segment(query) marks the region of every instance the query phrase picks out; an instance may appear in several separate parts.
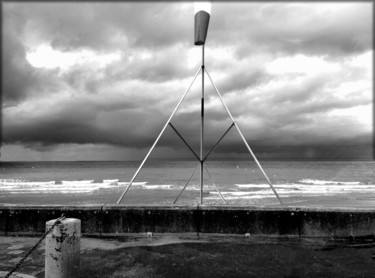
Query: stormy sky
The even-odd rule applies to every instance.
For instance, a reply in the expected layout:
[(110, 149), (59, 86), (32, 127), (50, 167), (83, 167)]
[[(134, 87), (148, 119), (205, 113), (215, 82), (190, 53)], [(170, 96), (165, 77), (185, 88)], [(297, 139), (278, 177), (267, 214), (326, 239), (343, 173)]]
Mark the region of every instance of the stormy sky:
[[(42, 3), (2, 2), (2, 160), (138, 160), (144, 157), (201, 65), (201, 48), (193, 44), (194, 18), (194, 2), (150, 2), (78, 3), (70, 2)], [(214, 2), (205, 49), (205, 63), (207, 69), (251, 147), (259, 159), (371, 159), (373, 138), (373, 2), (283, 2), (279, 3), (265, 2)], [(198, 78), (173, 120), (173, 124), (198, 153), (200, 136), (200, 97), (201, 80)], [(207, 77), (205, 84), (206, 107), (204, 148), (207, 153), (229, 126), (231, 122)], [(168, 127), (152, 157), (188, 158), (193, 157), (173, 131)], [(216, 150), (212, 158), (246, 158), (248, 154), (236, 130), (232, 129)]]

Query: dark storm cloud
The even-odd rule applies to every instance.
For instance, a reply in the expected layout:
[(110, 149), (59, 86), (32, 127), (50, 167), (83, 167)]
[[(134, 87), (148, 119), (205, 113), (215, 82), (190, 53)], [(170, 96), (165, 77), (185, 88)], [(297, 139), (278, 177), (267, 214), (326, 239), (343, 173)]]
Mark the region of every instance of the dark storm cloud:
[(25, 98), (32, 87), (38, 84), (38, 75), (34, 70), (27, 62), (25, 58), (26, 56), (26, 52), (24, 47), (17, 34), (24, 24), (24, 19), (20, 16), (14, 13), (9, 14), (5, 14), (3, 19), (2, 46), (2, 94), (4, 105), (9, 105)]
[[(25, 116), (20, 116), (17, 120), (9, 119), (5, 119), (4, 130), (4, 143), (13, 142), (28, 144), (34, 143), (38, 146), (41, 144), (45, 146), (50, 146), (55, 144), (72, 143), (103, 143), (138, 147), (149, 142), (149, 139), (142, 139), (142, 135), (145, 131), (145, 125), (142, 125), (139, 120), (142, 116), (151, 117), (157, 115), (157, 111), (151, 110), (146, 112), (122, 105), (121, 110), (114, 115), (107, 112), (113, 109), (109, 104), (100, 104), (85, 99), (67, 101), (60, 103), (44, 114), (30, 119)], [(146, 127), (151, 129), (154, 121), (150, 120)], [(132, 121), (128, 121), (131, 117)], [(124, 122), (128, 123), (125, 126)]]
[[(293, 160), (296, 159), (319, 160), (323, 159), (334, 160), (349, 160), (361, 158), (362, 159), (372, 159), (372, 147), (371, 138), (366, 138), (367, 143), (359, 143), (337, 142), (337, 144), (324, 144), (314, 145), (310, 144), (302, 145), (288, 145), (272, 146), (268, 145), (264, 146), (255, 142), (248, 142), (253, 146), (253, 151), (255, 155), (264, 159), (282, 159), (286, 160), (289, 159)], [(241, 154), (241, 158), (249, 158), (251, 161), (251, 156), (238, 147), (238, 145), (226, 145), (221, 151), (223, 153), (227, 152), (231, 153), (233, 157), (237, 157)]]

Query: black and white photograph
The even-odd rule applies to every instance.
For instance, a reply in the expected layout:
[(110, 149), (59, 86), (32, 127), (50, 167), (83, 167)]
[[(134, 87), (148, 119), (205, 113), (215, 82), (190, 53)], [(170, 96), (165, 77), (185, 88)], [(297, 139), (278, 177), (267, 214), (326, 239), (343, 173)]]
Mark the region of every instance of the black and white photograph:
[(371, 277), (375, 274), (375, 206), (374, 91), (374, 1), (368, 1), (195, 1), (56, 1), (1, 1), (1, 8), (0, 235), (0, 277), (48, 278), (93, 277)]

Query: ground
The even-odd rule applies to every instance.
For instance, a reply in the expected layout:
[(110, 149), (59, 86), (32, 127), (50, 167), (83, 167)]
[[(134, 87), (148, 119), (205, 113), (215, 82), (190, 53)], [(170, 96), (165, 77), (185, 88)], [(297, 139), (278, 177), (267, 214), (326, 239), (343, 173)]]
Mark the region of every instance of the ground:
[[(271, 237), (235, 235), (181, 234), (154, 234), (152, 238), (144, 234), (123, 237), (101, 238), (81, 238), (81, 260), (80, 277), (215, 277), (296, 277), (374, 277), (375, 269), (375, 243), (373, 238), (368, 239), (335, 241), (327, 239), (318, 239), (290, 237)], [(24, 253), (38, 241), (37, 237), (4, 237), (0, 238), (0, 271), (8, 271), (17, 263)], [(38, 277), (44, 277), (44, 242), (32, 254), (30, 258), (22, 265), (18, 272)]]

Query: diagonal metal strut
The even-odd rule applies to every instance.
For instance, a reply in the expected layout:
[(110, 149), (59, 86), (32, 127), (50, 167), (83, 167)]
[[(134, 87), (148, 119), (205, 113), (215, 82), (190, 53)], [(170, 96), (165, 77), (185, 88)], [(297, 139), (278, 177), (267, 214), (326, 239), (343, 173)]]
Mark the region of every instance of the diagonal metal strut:
[(179, 137), (185, 144), (190, 150), (198, 160), (199, 161), (201, 161), (197, 154), (194, 151), (191, 147), (182, 136), (172, 124), (173, 123), (169, 123), (169, 124)]
[(211, 153), (217, 146), (220, 142), (230, 130), (234, 125), (234, 123), (232, 123), (232, 124), (225, 132), (222, 136), (212, 148), (207, 154), (203, 160), (203, 162), (206, 160)]
[(281, 205), (284, 206), (282, 201), (277, 192), (270, 181), (268, 177), (264, 171), (250, 147), (247, 142), (238, 126), (234, 120), (220, 93), (217, 88), (206, 69), (204, 69), (204, 70), (209, 78), (219, 97), (228, 114), (237, 130), (239, 133), (243, 141), (248, 149), (254, 160), (264, 176), (271, 188)]

